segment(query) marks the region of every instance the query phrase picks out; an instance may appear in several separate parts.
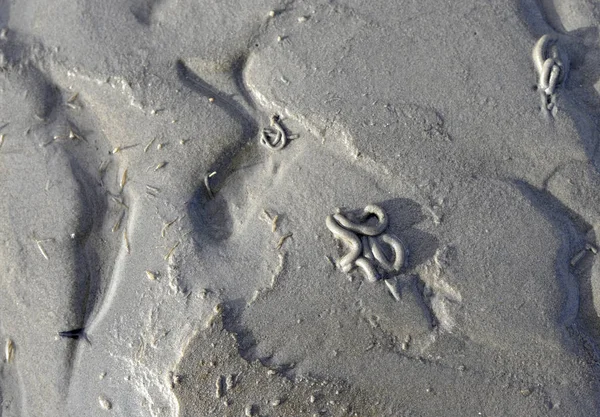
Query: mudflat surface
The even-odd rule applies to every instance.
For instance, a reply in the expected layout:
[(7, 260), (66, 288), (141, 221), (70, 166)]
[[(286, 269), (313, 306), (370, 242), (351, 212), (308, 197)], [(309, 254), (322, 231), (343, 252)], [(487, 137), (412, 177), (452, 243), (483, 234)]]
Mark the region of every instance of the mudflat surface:
[[(598, 153), (600, 3), (591, 0), (486, 2), (444, 1), (189, 1), (157, 0), (40, 2), (0, 0), (0, 335), (3, 355), (0, 367), (0, 416), (469, 416), (592, 416), (600, 414), (600, 268), (596, 232), (600, 226), (600, 161)], [(383, 221), (359, 215), (371, 206), (382, 210), (387, 224), (374, 234), (346, 230), (346, 239), (333, 232), (342, 215), (371, 229)], [(396, 270), (385, 263), (401, 253), (405, 259)]]

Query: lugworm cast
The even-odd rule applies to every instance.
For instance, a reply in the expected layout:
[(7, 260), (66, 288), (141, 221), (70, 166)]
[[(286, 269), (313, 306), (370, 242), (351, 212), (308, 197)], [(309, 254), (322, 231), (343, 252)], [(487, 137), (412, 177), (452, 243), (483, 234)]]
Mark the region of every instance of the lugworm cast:
[(340, 226), (334, 217), (336, 215), (329, 215), (326, 219), (326, 226), (331, 231), (335, 238), (342, 240), (349, 247), (350, 251), (340, 259), (339, 264), (340, 269), (344, 272), (348, 272), (352, 269), (354, 261), (360, 256), (362, 248), (359, 238), (353, 233)]
[(399, 239), (388, 233), (381, 235), (381, 240), (392, 248), (393, 255), (393, 259), (389, 261), (375, 238), (371, 237), (369, 239), (374, 257), (385, 270), (389, 272), (399, 272), (404, 264), (404, 248)]
[(337, 213), (334, 215), (339, 224), (343, 227), (354, 232), (369, 236), (375, 236), (381, 234), (388, 226), (389, 219), (384, 211), (379, 206), (372, 204), (366, 206), (360, 217), (360, 221), (366, 221), (371, 216), (377, 217), (378, 223), (374, 226), (366, 224), (358, 224), (351, 221), (341, 213)]

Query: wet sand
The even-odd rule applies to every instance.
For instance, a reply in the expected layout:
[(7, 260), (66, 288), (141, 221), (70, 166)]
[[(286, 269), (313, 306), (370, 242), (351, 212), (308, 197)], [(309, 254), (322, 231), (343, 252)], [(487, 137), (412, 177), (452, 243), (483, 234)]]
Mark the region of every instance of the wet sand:
[[(0, 5), (0, 334), (4, 354), (0, 369), (1, 416), (296, 416), (597, 415), (599, 411), (600, 273), (597, 259), (600, 192), (597, 117), (600, 107), (597, 65), (600, 61), (597, 5), (588, 1), (518, 1), (474, 5), (468, 2), (277, 2), (57, 1), (53, 7), (32, 0)], [(325, 219), (339, 222), (340, 215), (369, 227), (333, 234)], [(386, 226), (372, 232), (379, 219), (359, 215), (367, 207), (377, 207), (386, 215)], [(402, 251), (401, 268), (390, 266)]]

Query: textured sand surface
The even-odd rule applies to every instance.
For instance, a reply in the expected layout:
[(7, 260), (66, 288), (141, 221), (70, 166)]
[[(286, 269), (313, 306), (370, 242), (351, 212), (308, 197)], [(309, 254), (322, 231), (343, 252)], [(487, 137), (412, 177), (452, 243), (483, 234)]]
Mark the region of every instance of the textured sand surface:
[[(156, 0), (100, 1), (0, 2), (0, 334), (4, 359), (0, 365), (0, 416), (470, 416), (591, 416), (599, 414), (600, 275), (596, 233), (600, 225), (600, 161), (598, 151), (600, 3), (588, 0), (458, 1), (222, 1)], [(325, 227), (327, 215), (362, 211), (369, 204), (379, 205), (390, 219), (385, 232), (398, 237), (407, 252), (402, 271), (371, 283), (357, 270), (346, 273), (335, 265), (350, 250)], [(551, 97), (542, 92), (532, 57), (533, 46), (545, 34), (553, 35), (568, 73)], [(265, 128), (289, 137), (284, 148), (272, 151), (259, 142)]]

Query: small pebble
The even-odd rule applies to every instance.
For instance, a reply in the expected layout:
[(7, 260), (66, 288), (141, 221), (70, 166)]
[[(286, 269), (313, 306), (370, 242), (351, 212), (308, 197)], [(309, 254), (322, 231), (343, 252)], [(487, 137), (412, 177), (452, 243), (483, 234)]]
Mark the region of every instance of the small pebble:
[(173, 374), (172, 379), (172, 383), (175, 387), (175, 385), (179, 385), (181, 383), (182, 377), (179, 375)]
[(234, 381), (235, 376), (231, 374), (226, 377), (226, 388), (228, 391), (234, 388), (235, 384), (235, 379)]
[(245, 410), (245, 416), (247, 417), (251, 417), (255, 415), (256, 409), (255, 411), (255, 406), (252, 404), (250, 404), (246, 406), (244, 412)]
[(99, 403), (101, 408), (108, 411), (109, 410), (112, 408), (112, 404), (111, 403), (106, 397), (102, 396), (101, 395), (98, 399)]
[(7, 339), (6, 341), (5, 350), (5, 359), (6, 363), (11, 363), (14, 356), (14, 350), (15, 352), (14, 343), (11, 339)]

